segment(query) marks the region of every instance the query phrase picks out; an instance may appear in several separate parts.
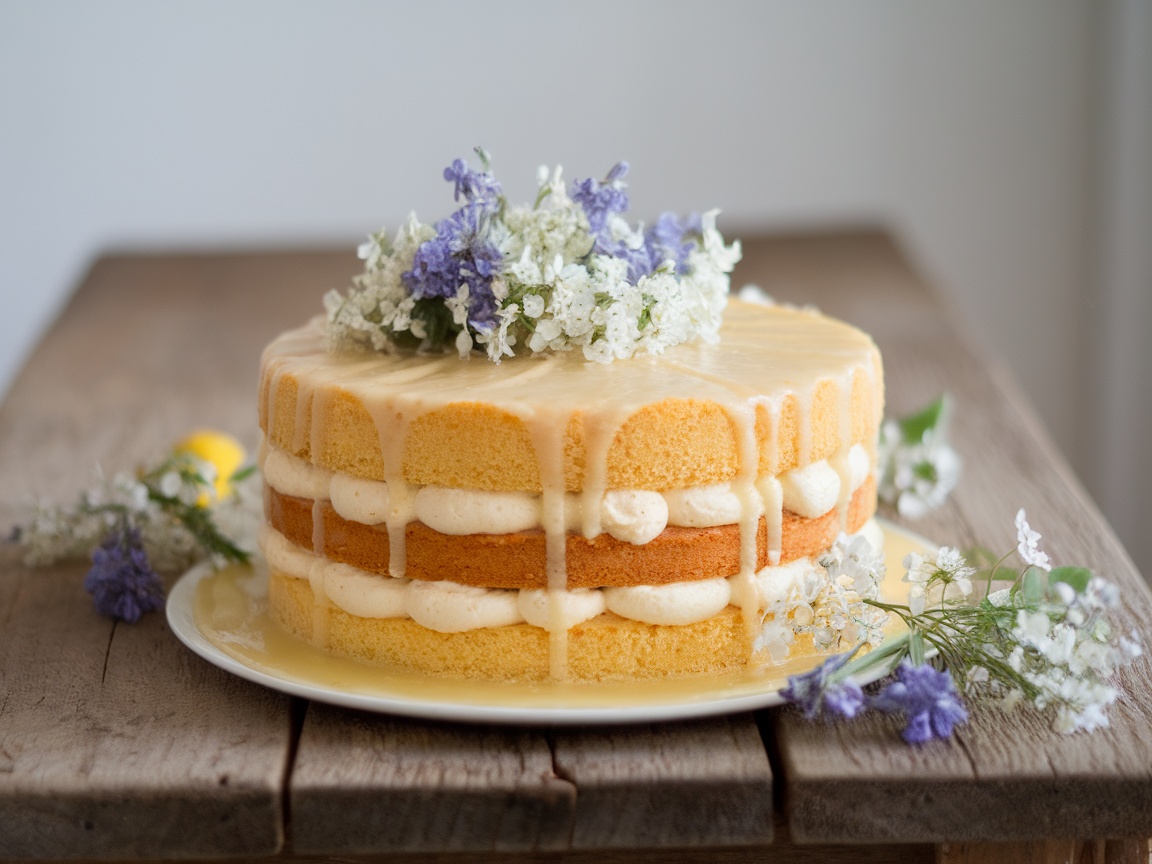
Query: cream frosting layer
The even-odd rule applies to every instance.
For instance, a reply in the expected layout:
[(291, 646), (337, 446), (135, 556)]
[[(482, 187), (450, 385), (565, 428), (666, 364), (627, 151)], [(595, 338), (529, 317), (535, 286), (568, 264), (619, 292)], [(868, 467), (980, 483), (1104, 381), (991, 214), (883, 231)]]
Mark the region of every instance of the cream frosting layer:
[[(608, 610), (624, 618), (654, 625), (687, 625), (714, 616), (729, 604), (751, 610), (762, 610), (786, 596), (794, 585), (825, 578), (822, 567), (813, 559), (800, 559), (784, 565), (765, 567), (754, 574), (653, 586), (565, 590), (512, 590), (479, 588), (445, 580), (429, 581), (380, 576), (316, 556), (296, 546), (272, 528), (264, 528), (260, 542), (269, 565), (286, 575), (309, 580), (320, 605), (332, 604), (353, 615), (371, 618), (408, 617), (437, 632), (454, 632), (526, 622), (551, 632), (563, 631), (594, 618)], [(859, 533), (879, 550), (883, 543), (882, 530), (871, 519)]]
[[(706, 486), (657, 492), (642, 490), (607, 490), (600, 500), (598, 527), (620, 541), (638, 544), (649, 542), (668, 526), (701, 528), (740, 523), (746, 504), (728, 482)], [(451, 535), (515, 533), (543, 526), (542, 496), (530, 493), (469, 490), (427, 486), (415, 491), (411, 516), (438, 532)], [(269, 486), (282, 494), (331, 501), (333, 507), (342, 518), (370, 525), (385, 523), (392, 502), (387, 483), (333, 473), (270, 446), (266, 448), (263, 463), (264, 477)], [(843, 469), (838, 471), (825, 459), (780, 475), (784, 509), (808, 518), (818, 518), (832, 509), (843, 498), (843, 474), (849, 495), (862, 485), (871, 472), (871, 460), (865, 448), (857, 443), (849, 449)], [(583, 530), (584, 497), (567, 493), (564, 506), (567, 530)]]

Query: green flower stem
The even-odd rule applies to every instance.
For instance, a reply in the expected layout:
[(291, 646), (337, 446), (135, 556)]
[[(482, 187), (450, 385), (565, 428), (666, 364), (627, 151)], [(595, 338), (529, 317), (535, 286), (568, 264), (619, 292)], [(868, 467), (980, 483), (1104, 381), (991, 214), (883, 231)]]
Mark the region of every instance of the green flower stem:
[[(850, 660), (843, 668), (842, 672), (848, 675), (862, 674), (875, 668), (887, 665), (886, 672), (895, 668), (908, 652), (909, 633), (904, 633), (897, 636), (887, 638), (880, 645), (863, 655)], [(855, 648), (853, 653), (859, 651), (863, 643)]]

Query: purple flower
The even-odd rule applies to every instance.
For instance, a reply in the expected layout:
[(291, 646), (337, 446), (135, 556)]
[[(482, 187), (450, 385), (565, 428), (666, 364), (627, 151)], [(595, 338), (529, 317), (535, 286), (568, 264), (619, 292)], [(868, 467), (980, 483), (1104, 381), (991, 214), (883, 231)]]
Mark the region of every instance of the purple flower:
[(645, 243), (653, 268), (670, 259), (676, 263), (676, 273), (683, 274), (688, 270), (687, 259), (695, 247), (692, 237), (702, 234), (702, 224), (700, 215), (696, 213), (690, 214), (682, 220), (675, 213), (665, 212), (658, 217), (657, 222), (645, 233)]
[(144, 612), (157, 610), (163, 606), (164, 593), (159, 577), (151, 568), (138, 530), (125, 527), (111, 533), (93, 554), (93, 564), (85, 578), (84, 587), (93, 597), (97, 610), (102, 614), (132, 623), (136, 622)]
[(444, 169), (443, 176), (445, 180), (455, 184), (454, 199), (458, 202), (462, 195), (467, 202), (476, 202), (493, 205), (502, 193), (500, 185), (489, 171), (471, 171), (463, 159), (456, 159), (450, 166)]
[(954, 726), (967, 722), (967, 712), (950, 675), (927, 664), (914, 666), (906, 660), (897, 670), (897, 678), (872, 700), (872, 704), (878, 709), (892, 713), (903, 712), (909, 721), (901, 734), (907, 743), (924, 743), (935, 737), (944, 739), (951, 736)]
[(436, 224), (437, 236), (420, 245), (414, 257), (412, 269), (401, 275), (411, 295), (417, 299), (436, 298), (445, 299), (455, 297), (460, 284), (467, 283), (469, 289), (469, 323), (478, 331), (488, 330), (495, 319), (496, 302), (491, 289), (492, 278), (499, 272), (502, 259), (500, 251), (488, 240), (488, 224), (489, 212), (485, 204), (473, 202)]
[[(610, 243), (610, 239), (606, 233), (608, 220), (611, 215), (625, 213), (629, 207), (629, 200), (622, 181), (628, 170), (628, 163), (621, 161), (612, 168), (603, 182), (590, 178), (574, 182), (570, 198), (582, 206), (588, 219), (591, 233), (597, 238), (597, 244)], [(613, 254), (605, 248), (593, 250), (606, 254)]]
[(624, 259), (628, 264), (628, 280), (633, 284), (652, 271), (661, 262), (653, 259), (651, 250), (646, 243), (634, 248), (613, 238), (609, 225), (610, 216), (626, 213), (630, 204), (622, 180), (628, 170), (628, 163), (622, 161), (614, 165), (603, 182), (590, 178), (573, 182), (571, 198), (581, 205), (588, 219), (590, 231), (594, 238), (593, 253)]
[(847, 718), (855, 717), (863, 708), (865, 699), (861, 688), (851, 679), (832, 680), (834, 676), (851, 658), (852, 651), (830, 658), (809, 672), (789, 677), (787, 687), (780, 692), (784, 699), (798, 705), (807, 719), (813, 719), (825, 711), (832, 715)]

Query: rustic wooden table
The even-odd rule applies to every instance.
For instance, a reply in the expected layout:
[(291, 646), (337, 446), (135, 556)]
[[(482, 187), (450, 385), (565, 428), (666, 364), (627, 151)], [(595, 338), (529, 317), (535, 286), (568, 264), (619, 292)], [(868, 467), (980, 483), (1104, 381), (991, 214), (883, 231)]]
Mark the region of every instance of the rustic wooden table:
[[(792, 709), (693, 722), (592, 729), (486, 728), (374, 716), (297, 700), (232, 677), (183, 649), (158, 613), (131, 627), (97, 616), (81, 585), (85, 564), (30, 571), (11, 546), (0, 552), (0, 857), (42, 859), (234, 858), (307, 860), (382, 855), (393, 861), (619, 861), (657, 858), (664, 861), (1143, 861), (1152, 829), (1152, 681), (1147, 657), (1125, 671), (1108, 730), (1060, 737), (1033, 713), (978, 710), (953, 741), (909, 749), (886, 718), (834, 724), (806, 722)], [(323, 290), (344, 286), (359, 264), (349, 252), (292, 251), (260, 254), (117, 256), (99, 260), (0, 408), (0, 527), (16, 523), (32, 495), (66, 503), (90, 483), (96, 464), (118, 471), (155, 456), (192, 427), (215, 425), (255, 445), (256, 371), (260, 349), (273, 335), (318, 312)], [(1152, 600), (1141, 577), (1036, 421), (1024, 397), (995, 363), (978, 355), (883, 233), (768, 238), (749, 243), (735, 283), (757, 282), (780, 300), (810, 302), (873, 333), (886, 358), (890, 413), (907, 412), (947, 389), (958, 403), (953, 440), (966, 460), (965, 478), (946, 508), (912, 527), (943, 544), (1013, 546), (1012, 515), (1023, 505), (1056, 561), (1086, 563), (1122, 586), (1125, 622), (1152, 645)]]

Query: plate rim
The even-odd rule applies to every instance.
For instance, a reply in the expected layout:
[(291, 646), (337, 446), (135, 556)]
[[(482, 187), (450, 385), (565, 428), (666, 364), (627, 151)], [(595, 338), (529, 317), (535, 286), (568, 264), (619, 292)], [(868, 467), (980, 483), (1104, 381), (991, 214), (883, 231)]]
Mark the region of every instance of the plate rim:
[[(538, 706), (483, 704), (398, 695), (364, 694), (281, 676), (247, 664), (215, 645), (196, 625), (193, 605), (197, 584), (218, 569), (207, 559), (194, 565), (179, 577), (168, 593), (165, 612), (169, 628), (184, 646), (211, 664), (233, 675), (287, 695), (369, 712), (420, 719), (495, 725), (540, 725), (545, 726), (616, 725), (696, 719), (775, 707), (785, 704), (779, 688), (734, 696), (606, 706)], [(884, 530), (898, 533), (930, 549), (936, 545), (921, 535), (881, 517), (875, 517)], [(860, 685), (872, 683), (884, 675), (881, 669), (853, 679)]]

